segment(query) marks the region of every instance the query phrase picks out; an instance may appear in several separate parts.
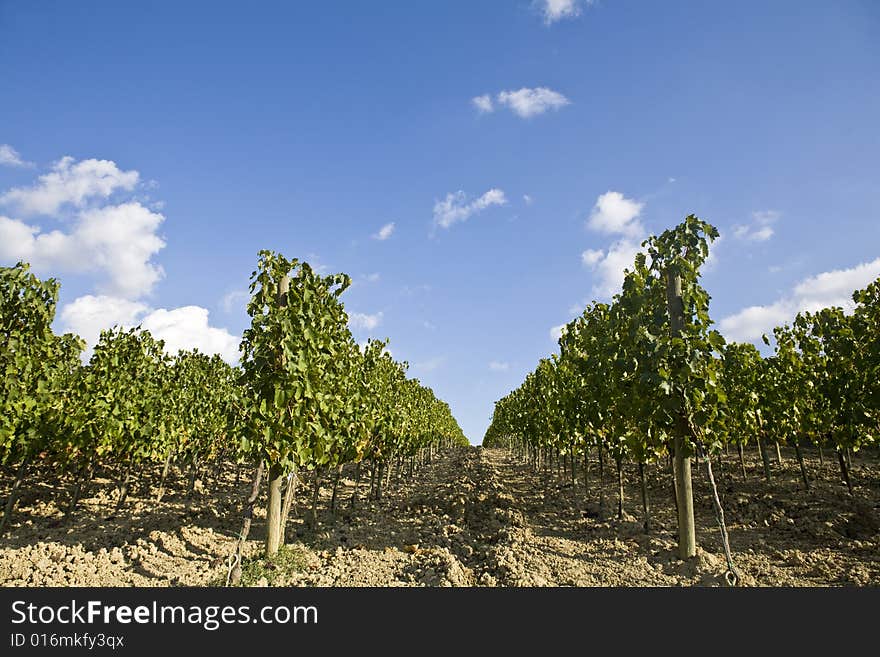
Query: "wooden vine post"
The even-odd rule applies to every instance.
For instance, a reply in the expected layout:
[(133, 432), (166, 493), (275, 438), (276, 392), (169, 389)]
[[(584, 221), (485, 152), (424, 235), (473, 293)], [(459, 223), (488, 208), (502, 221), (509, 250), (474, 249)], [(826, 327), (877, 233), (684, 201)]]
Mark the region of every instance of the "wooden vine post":
[[(676, 498), (678, 502), (679, 550), (679, 558), (686, 559), (696, 555), (696, 545), (690, 456), (686, 449), (687, 421), (683, 409), (679, 412), (676, 422), (674, 438), (674, 465)], [(680, 337), (684, 324), (684, 311), (681, 276), (677, 269), (670, 267), (666, 273), (667, 302), (670, 321), (670, 332), (673, 339)]]
[[(268, 472), (267, 536), (266, 549), (266, 555), (271, 557), (276, 554), (283, 543), (282, 528), (282, 504), (281, 485), (284, 473), (281, 463), (273, 462), (270, 466)], [(277, 301), (279, 308), (287, 307), (287, 295), (289, 291), (289, 277), (286, 273), (279, 281), (278, 297)], [(280, 357), (283, 371), (285, 357), (279, 344)]]

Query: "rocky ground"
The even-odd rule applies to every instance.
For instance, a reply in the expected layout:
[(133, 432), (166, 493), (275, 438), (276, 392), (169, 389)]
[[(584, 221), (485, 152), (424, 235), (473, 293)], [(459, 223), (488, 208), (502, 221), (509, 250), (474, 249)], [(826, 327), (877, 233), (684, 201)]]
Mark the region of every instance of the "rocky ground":
[[(695, 471), (694, 482), (699, 551), (697, 557), (684, 563), (676, 557), (676, 525), (668, 473), (653, 465), (648, 475), (652, 512), (652, 531), (645, 533), (636, 467), (626, 465), (624, 515), (617, 519), (616, 476), (608, 466), (604, 484), (605, 509), (598, 509), (598, 463), (591, 463), (589, 495), (580, 474), (576, 486), (554, 473), (537, 473), (508, 452), (471, 447), (454, 450), (394, 485), (380, 504), (361, 501), (353, 511), (349, 506), (354, 481), (343, 478), (338, 513), (321, 512), (317, 531), (308, 530), (301, 519), (306, 490), (288, 526), (288, 547), (271, 563), (259, 556), (265, 529), (258, 511), (246, 550), (243, 584), (285, 586), (640, 586), (723, 585), (727, 568), (704, 468)], [(156, 489), (149, 481), (134, 490), (126, 509), (112, 518), (114, 487), (102, 479), (73, 515), (65, 516), (51, 499), (64, 498), (48, 484), (25, 493), (13, 521), (0, 540), (0, 584), (7, 586), (130, 586), (215, 585), (226, 580), (226, 559), (233, 550), (248, 482), (230, 470), (201, 488), (187, 511), (182, 495), (171, 494), (158, 505), (151, 501)], [(748, 455), (747, 479), (743, 481), (735, 455), (716, 473), (736, 565), (746, 586), (880, 585), (880, 467), (876, 454), (856, 456), (853, 469), (855, 488), (852, 498), (839, 480), (835, 462), (807, 458), (814, 490), (804, 490), (794, 456), (783, 452), (783, 463), (773, 463), (773, 481), (766, 482), (754, 454)], [(325, 509), (329, 490), (321, 491)]]

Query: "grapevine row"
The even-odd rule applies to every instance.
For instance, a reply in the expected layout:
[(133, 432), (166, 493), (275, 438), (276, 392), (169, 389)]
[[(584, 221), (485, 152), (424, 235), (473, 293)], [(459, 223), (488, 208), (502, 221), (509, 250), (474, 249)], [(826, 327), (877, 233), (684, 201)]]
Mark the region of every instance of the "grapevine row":
[(269, 477), (267, 554), (274, 554), (284, 541), (284, 527), (300, 470), (313, 472), (316, 492), (322, 475), (333, 475), (336, 483), (344, 464), (371, 464), (375, 496), (380, 498), (382, 481), (392, 464), (423, 462), (439, 449), (468, 443), (446, 403), (436, 398), (432, 390), (406, 375), (407, 364), (393, 360), (384, 341), (370, 340), (362, 347), (354, 341), (340, 296), (351, 283), (347, 275), (320, 276), (306, 263), (263, 250), (251, 278), (250, 325), (242, 337), (240, 365), (232, 367), (220, 358), (193, 350), (167, 355), (163, 343), (141, 328), (103, 330), (87, 363), (80, 360), (86, 344), (75, 334), (56, 335), (52, 330), (60, 285), (55, 279), (39, 280), (24, 262), (0, 271), (0, 465), (15, 470), (15, 482), (7, 500), (0, 530), (8, 523), (24, 480), (38, 464), (58, 478), (68, 474), (75, 480), (66, 500), (66, 513), (72, 513), (98, 468), (111, 469), (118, 478), (117, 512), (124, 506), (130, 483), (148, 468), (162, 468), (156, 502), (161, 501), (171, 465), (188, 469), (188, 500), (199, 472), (225, 461), (256, 465), (255, 488), (266, 470)]
[[(696, 554), (690, 460), (704, 453), (709, 458), (732, 446), (738, 450), (744, 476), (743, 447), (753, 441), (761, 452), (766, 478), (770, 478), (768, 445), (787, 444), (795, 449), (805, 487), (811, 486), (800, 449), (804, 443), (837, 450), (842, 477), (852, 493), (848, 454), (876, 442), (880, 431), (880, 280), (853, 294), (854, 312), (847, 314), (840, 306), (799, 313), (791, 324), (774, 329), (774, 353), (764, 358), (753, 344), (727, 342), (711, 325), (708, 294), (699, 284), (700, 270), (718, 233), (716, 228), (692, 215), (677, 226), (645, 241), (632, 267), (626, 271), (622, 289), (609, 304), (593, 302), (561, 331), (559, 352), (541, 360), (519, 387), (497, 402), (483, 445), (513, 448), (537, 468), (555, 456), (570, 462), (573, 478), (577, 459), (597, 450), (602, 472), (606, 455), (616, 463), (618, 476), (618, 514), (622, 513), (622, 462), (630, 460), (639, 464), (645, 528), (651, 527), (644, 466), (668, 459), (678, 513), (680, 557)], [(606, 504), (600, 487), (600, 510)]]

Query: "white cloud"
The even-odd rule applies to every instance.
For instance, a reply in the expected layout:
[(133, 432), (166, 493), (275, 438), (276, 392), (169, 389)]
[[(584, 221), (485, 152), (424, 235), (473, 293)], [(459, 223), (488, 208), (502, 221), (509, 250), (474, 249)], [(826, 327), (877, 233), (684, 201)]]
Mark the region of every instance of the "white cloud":
[(529, 195), (524, 193), (523, 197), (523, 201), (524, 201), (526, 205), (531, 205), (533, 202), (533, 198)]
[(23, 160), (18, 152), (11, 146), (7, 144), (0, 144), (0, 165), (14, 167), (24, 168), (33, 166), (33, 164)]
[(239, 338), (229, 333), (226, 329), (211, 327), (209, 323), (209, 311), (205, 308), (193, 305), (176, 308), (171, 310), (161, 309), (154, 310), (142, 319), (141, 325), (155, 337), (164, 340), (166, 352), (176, 354), (178, 350), (187, 350), (196, 349), (207, 354), (218, 354), (228, 363), (235, 363), (239, 357)]
[(790, 299), (785, 299), (766, 306), (750, 306), (733, 315), (728, 316), (721, 320), (718, 325), (719, 330), (729, 341), (750, 341), (759, 340), (764, 333), (772, 333), (772, 328), (792, 319), (797, 312), (796, 304)]
[(225, 313), (230, 313), (237, 309), (242, 309), (246, 306), (246, 302), (250, 299), (250, 293), (246, 290), (231, 290), (222, 297), (220, 304)]
[(763, 242), (769, 239), (773, 236), (774, 232), (773, 228), (768, 226), (760, 228), (750, 234), (749, 239), (755, 241)]
[[(105, 205), (106, 200), (116, 191), (132, 191), (139, 182), (138, 171), (121, 171), (113, 161), (92, 159), (79, 162), (67, 156), (54, 164), (50, 172), (39, 177), (32, 186), (11, 189), (0, 197), (0, 201), (26, 215), (43, 214), (59, 220), (59, 212), (64, 209), (65, 229), (46, 230), (18, 219), (0, 216), (0, 261), (24, 260), (31, 263), (35, 271), (56, 275), (64, 272), (97, 274), (96, 294), (84, 295), (60, 308), (58, 320), (63, 329), (78, 333), (92, 349), (102, 330), (117, 326), (128, 328), (140, 325), (165, 342), (168, 352), (196, 348), (208, 354), (218, 353), (231, 364), (238, 360), (238, 338), (224, 329), (210, 326), (208, 310), (197, 305), (170, 309), (154, 309), (137, 299), (149, 293), (165, 273), (152, 259), (166, 244), (158, 233), (165, 216), (147, 208), (138, 200)], [(224, 298), (223, 304), (230, 307), (236, 297), (231, 293)]]
[(610, 299), (613, 295), (620, 291), (624, 276), (624, 269), (632, 269), (636, 254), (641, 250), (640, 242), (624, 238), (610, 245), (604, 255), (600, 251), (598, 256), (594, 257), (595, 252), (591, 253), (589, 260), (595, 260), (589, 263), (582, 253), (582, 262), (586, 265), (591, 266), (596, 275), (594, 280), (593, 293), (600, 298)]
[(772, 210), (758, 211), (752, 213), (752, 222), (749, 224), (740, 224), (733, 226), (733, 233), (736, 238), (749, 241), (758, 242), (763, 242), (769, 240), (774, 234), (774, 230), (772, 226), (781, 216), (780, 212)]
[(423, 327), (428, 330), (434, 330), (436, 329), (436, 325), (435, 325), (431, 322), (425, 319), (422, 323)]
[(588, 249), (582, 252), (581, 256), (582, 264), (586, 266), (595, 266), (604, 256), (604, 250)]
[(0, 261), (25, 260), (40, 274), (88, 273), (97, 274), (96, 291), (102, 294), (129, 299), (135, 299), (149, 293), (164, 274), (162, 268), (153, 262), (153, 258), (166, 244), (157, 232), (165, 217), (136, 200), (108, 205), (102, 204), (116, 191), (133, 189), (139, 182), (138, 171), (121, 171), (113, 161), (92, 159), (76, 162), (72, 157), (65, 157), (54, 164), (50, 172), (38, 177), (31, 186), (11, 189), (0, 196), (0, 202), (25, 215), (41, 214), (50, 216), (52, 220), (64, 219), (64, 229), (51, 229), (6, 216), (0, 216)]
[(0, 216), (0, 261), (24, 260), (31, 263), (36, 272), (53, 272), (57, 270), (77, 273), (102, 272), (105, 278), (97, 284), (100, 292), (133, 299), (148, 293), (164, 274), (161, 267), (151, 262), (152, 257), (166, 245), (157, 232), (165, 216), (149, 210), (136, 201), (124, 204), (77, 212), (71, 232), (56, 230), (47, 232), (18, 220)]
[(152, 309), (142, 303), (105, 295), (85, 295), (62, 307), (59, 315), (63, 330), (73, 332), (81, 336), (88, 344), (87, 356), (98, 340), (101, 330), (117, 326), (129, 328), (139, 325), (150, 332), (155, 338), (164, 340), (167, 353), (174, 354), (181, 349), (197, 349), (206, 354), (218, 354), (229, 363), (235, 363), (239, 357), (239, 338), (231, 334), (226, 329), (209, 326), (209, 310), (196, 306), (186, 306), (173, 309)]
[(381, 227), (378, 232), (372, 235), (372, 238), (377, 240), (382, 241), (386, 240), (391, 237), (395, 229), (395, 222), (389, 222)]
[(865, 287), (880, 276), (880, 257), (872, 261), (860, 264), (848, 269), (824, 272), (806, 279), (794, 287), (794, 293), (797, 298), (803, 300), (803, 309), (809, 311), (815, 311), (824, 307), (839, 306), (851, 311), (854, 307), (851, 296), (854, 291)]
[(99, 289), (124, 296), (136, 297), (148, 293), (164, 274), (161, 267), (150, 262), (151, 257), (164, 247), (165, 243), (157, 234), (158, 227), (164, 219), (163, 215), (152, 212), (137, 203), (126, 203), (118, 206), (110, 206), (85, 212), (81, 216), (77, 232), (82, 244), (90, 253), (79, 256), (93, 258), (96, 265), (108, 272), (110, 280), (99, 285)]
[(497, 372), (509, 370), (509, 363), (505, 362), (495, 361), (494, 360), (489, 362), (488, 367), (491, 371), (497, 371)]
[[(549, 25), (558, 21), (579, 16), (581, 12), (581, 0), (540, 0), (539, 5), (544, 17), (545, 23)], [(586, 0), (586, 4), (592, 4), (594, 0)]]
[(668, 180), (669, 183), (674, 183), (676, 182), (676, 178), (674, 177), (669, 177)]
[(129, 327), (138, 325), (140, 319), (149, 309), (146, 304), (110, 296), (100, 295), (84, 295), (61, 307), (59, 315), (63, 329), (77, 334), (86, 341), (90, 349), (95, 345), (102, 329), (107, 329), (117, 326)]
[(491, 97), (488, 93), (478, 96), (471, 99), (472, 104), (475, 106), (480, 113), (491, 113), (494, 109)]
[(36, 184), (31, 187), (13, 188), (0, 196), (0, 202), (13, 205), (23, 214), (28, 215), (36, 214), (55, 215), (63, 205), (70, 204), (76, 207), (83, 207), (90, 198), (107, 199), (114, 191), (121, 190), (131, 191), (139, 181), (138, 171), (121, 171), (113, 161), (92, 159), (77, 162), (71, 157), (67, 156), (55, 163), (51, 172), (40, 176)]
[(589, 249), (582, 252), (581, 261), (584, 266), (592, 268), (595, 273), (593, 292), (598, 297), (608, 299), (621, 290), (625, 269), (631, 269), (636, 255), (641, 249), (640, 245), (646, 229), (638, 219), (645, 204), (625, 197), (621, 192), (609, 191), (598, 196), (587, 222), (589, 228), (602, 233), (623, 235), (605, 250)]
[(614, 243), (609, 247), (606, 255), (597, 265), (600, 279), (596, 287), (603, 296), (610, 297), (621, 289), (625, 270), (633, 267), (636, 254), (642, 249), (639, 242), (624, 239)]
[(551, 327), (549, 333), (551, 340), (557, 341), (561, 338), (563, 331), (565, 327), (565, 323), (560, 325)]
[(771, 226), (755, 227), (744, 225), (735, 225), (733, 228), (734, 237), (743, 240), (757, 242), (763, 242), (769, 240), (774, 234), (774, 230)]
[(635, 237), (644, 233), (644, 226), (637, 220), (645, 204), (625, 197), (620, 192), (609, 191), (599, 196), (588, 220), (588, 227), (599, 232), (614, 234), (618, 233), (631, 237)]
[(366, 275), (363, 277), (366, 283), (374, 283), (380, 281), (380, 275), (377, 271)]
[(851, 297), (854, 290), (863, 288), (880, 276), (880, 257), (870, 262), (859, 264), (852, 268), (821, 273), (805, 279), (796, 285), (788, 295), (768, 305), (751, 306), (724, 318), (719, 323), (719, 329), (727, 339), (735, 341), (758, 341), (764, 333), (771, 334), (773, 328), (792, 320), (797, 313), (803, 311), (814, 312), (826, 307), (839, 306), (850, 313), (854, 307)]
[(383, 314), (381, 311), (372, 315), (363, 313), (349, 313), (349, 323), (353, 329), (357, 330), (360, 329), (370, 331), (376, 328), (380, 325), (383, 318)]
[(468, 203), (465, 193), (461, 190), (448, 193), (443, 201), (436, 201), (433, 209), (434, 223), (444, 228), (448, 228), (456, 223), (465, 221), (471, 216), (493, 205), (505, 205), (507, 200), (503, 191), (494, 187), (480, 197)]
[(564, 95), (545, 87), (528, 88), (524, 87), (517, 90), (506, 90), (499, 92), (496, 98), (499, 104), (506, 106), (518, 116), (522, 118), (528, 118), (542, 114), (551, 109), (557, 110), (571, 103)]

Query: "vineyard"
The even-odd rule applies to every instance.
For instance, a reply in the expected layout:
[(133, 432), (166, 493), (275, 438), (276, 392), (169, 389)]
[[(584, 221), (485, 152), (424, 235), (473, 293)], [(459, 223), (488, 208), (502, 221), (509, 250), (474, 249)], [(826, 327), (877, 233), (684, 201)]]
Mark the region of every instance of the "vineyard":
[(0, 396), (0, 462), (12, 471), (0, 531), (15, 536), (11, 522), (21, 491), (39, 486), (53, 490), (54, 503), (68, 519), (77, 516), (79, 503), (98, 479), (108, 478), (116, 483), (113, 503), (98, 513), (108, 521), (125, 514), (130, 489), (157, 475), (153, 505), (162, 505), (173, 470), (188, 513), (197, 485), (218, 484), (224, 468), (235, 468), (237, 481), (244, 469), (251, 481), (236, 552), (228, 560), (227, 582), (238, 583), (254, 507), (264, 479), (267, 489), (264, 552), (270, 558), (284, 545), (289, 514), (297, 495), (297, 484), (309, 475), (311, 505), (307, 520), (314, 529), (321, 482), (331, 485), (335, 494), (344, 465), (354, 463), (356, 481), (369, 476), (369, 496), (379, 502), (392, 476), (406, 469), (410, 475), (438, 451), (467, 443), (448, 406), (415, 379), (406, 378), (406, 364), (394, 361), (381, 341), (369, 341), (361, 347), (352, 338), (340, 296), (351, 283), (347, 275), (319, 276), (308, 264), (264, 250), (252, 275), (248, 312), (253, 321), (241, 340), (241, 366), (233, 368), (217, 357), (189, 351), (167, 356), (161, 343), (144, 330), (118, 328), (102, 332), (87, 365), (81, 365), (82, 341), (75, 335), (56, 336), (51, 329), (60, 285), (54, 280), (39, 281), (24, 263), (0, 270), (2, 293), (0, 367), (4, 374)]
[(264, 250), (250, 279), (249, 327), (242, 336), (239, 366), (192, 350), (171, 355), (144, 329), (119, 327), (103, 332), (85, 364), (81, 338), (51, 331), (60, 284), (34, 276), (26, 263), (0, 270), (0, 386), (0, 480), (6, 501), (0, 526), (0, 583), (10, 585), (571, 585), (811, 585), (880, 583), (880, 472), (876, 444), (880, 423), (880, 280), (853, 294), (854, 312), (835, 307), (804, 312), (766, 337), (767, 357), (751, 344), (728, 343), (711, 325), (708, 292), (700, 286), (700, 271), (718, 231), (691, 215), (680, 224), (645, 242), (611, 304), (594, 302), (563, 329), (558, 353), (541, 360), (522, 385), (497, 403), (482, 447), (470, 447), (449, 408), (388, 353), (386, 341), (355, 342), (341, 298), (352, 281), (344, 274), (322, 276), (304, 262)]
[[(651, 497), (645, 471), (651, 467), (666, 470), (676, 518), (678, 557), (689, 560), (697, 554), (693, 466), (705, 465), (709, 487), (702, 497), (713, 506), (725, 559), (725, 581), (733, 586), (743, 579), (731, 552), (717, 476), (725, 471), (719, 456), (735, 448), (743, 481), (748, 478), (744, 450), (752, 442), (760, 455), (765, 480), (772, 480), (771, 451), (781, 464), (781, 444), (793, 448), (804, 490), (814, 486), (803, 452), (814, 447), (823, 466), (826, 450), (835, 456), (845, 491), (870, 534), (877, 534), (877, 505), (857, 499), (852, 473), (853, 453), (875, 444), (880, 428), (880, 280), (853, 294), (856, 310), (849, 316), (839, 306), (798, 314), (791, 325), (774, 329), (774, 355), (764, 358), (752, 344), (727, 343), (721, 334), (710, 328), (709, 295), (699, 284), (700, 270), (719, 231), (691, 214), (679, 225), (645, 241), (612, 304), (594, 303), (561, 330), (560, 353), (542, 360), (520, 387), (498, 402), (483, 445), (508, 448), (535, 470), (560, 468), (569, 473), (574, 487), (580, 461), (585, 495), (590, 493), (588, 454), (595, 451), (600, 479), (604, 479), (606, 466), (616, 474), (616, 517), (625, 518), (623, 465), (635, 462), (639, 473), (641, 519), (645, 533), (652, 531)], [(602, 486), (597, 495), (599, 517), (609, 504)]]

